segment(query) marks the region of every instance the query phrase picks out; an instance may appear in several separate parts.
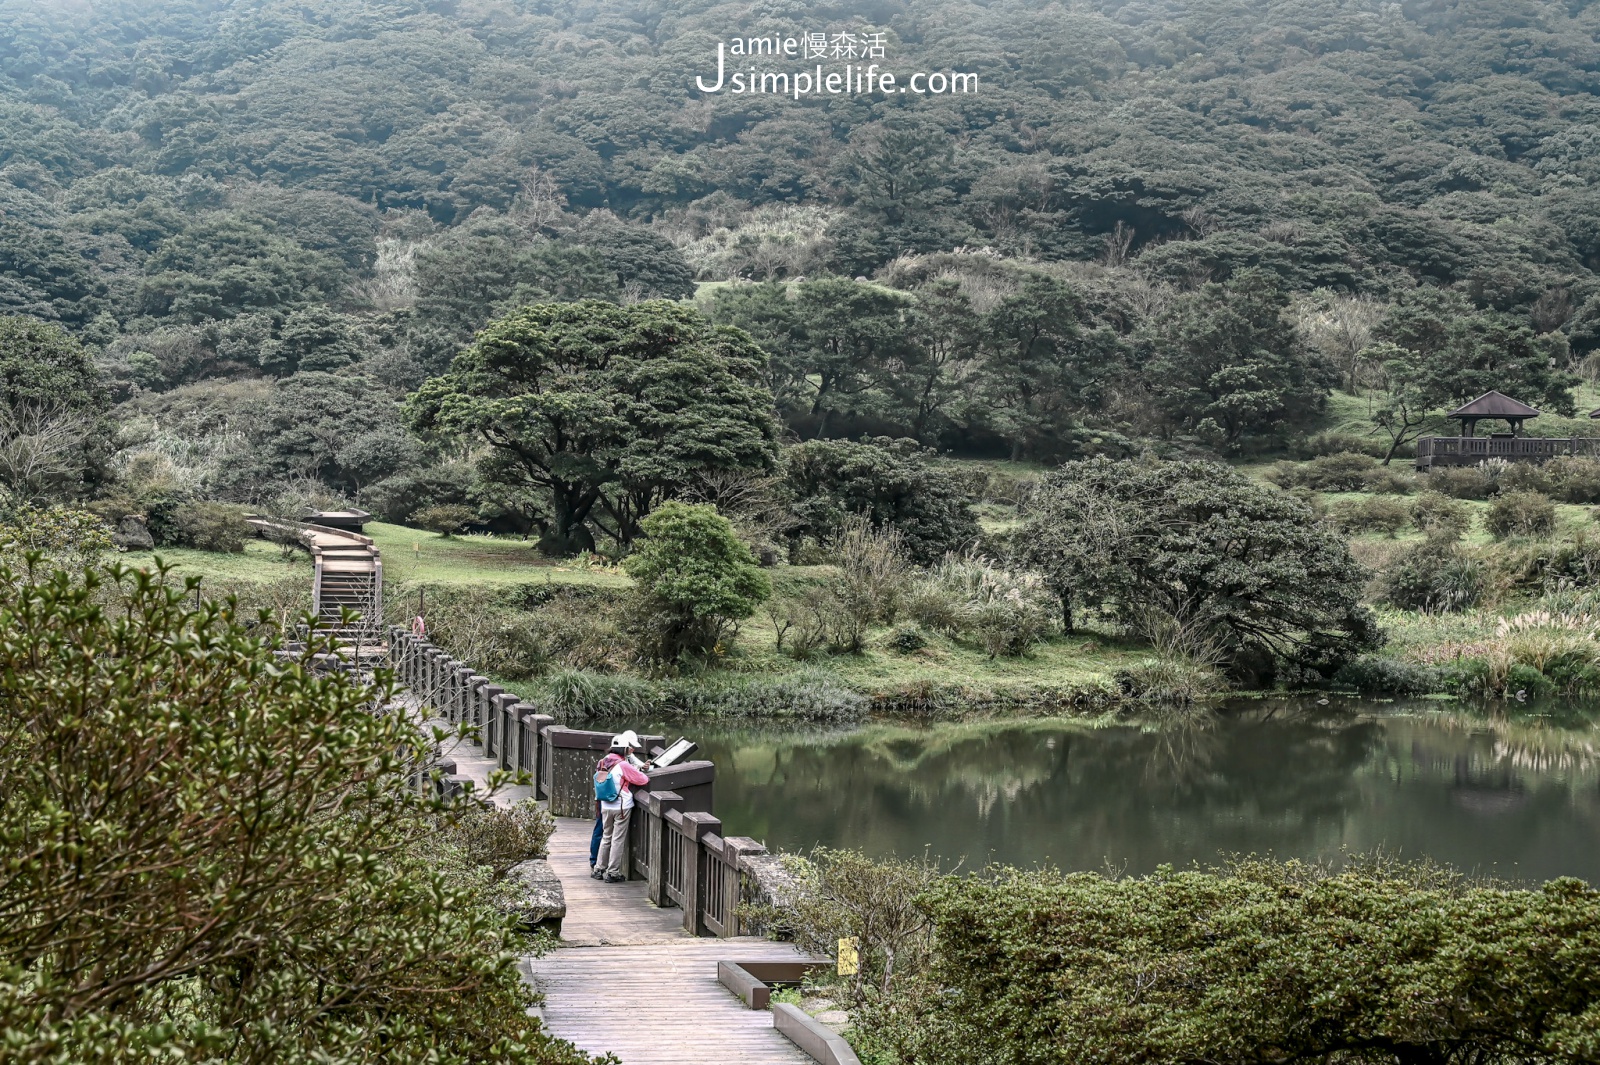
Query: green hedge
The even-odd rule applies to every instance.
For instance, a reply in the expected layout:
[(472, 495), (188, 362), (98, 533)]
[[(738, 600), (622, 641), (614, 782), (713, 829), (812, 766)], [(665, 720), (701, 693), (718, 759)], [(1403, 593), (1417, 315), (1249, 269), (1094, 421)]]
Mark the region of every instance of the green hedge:
[(1591, 1062), (1600, 1058), (1600, 893), (1568, 878), (1531, 891), (1468, 885), (1434, 870), (1369, 863), (1335, 875), (1288, 862), (1249, 861), (1225, 870), (1160, 873), (1139, 879), (1008, 871), (984, 878), (946, 878), (921, 898), (936, 928), (932, 967), (857, 1018), (858, 1040), (871, 1058), (938, 1065), (973, 1062), (1050, 1065), (1180, 1062)]

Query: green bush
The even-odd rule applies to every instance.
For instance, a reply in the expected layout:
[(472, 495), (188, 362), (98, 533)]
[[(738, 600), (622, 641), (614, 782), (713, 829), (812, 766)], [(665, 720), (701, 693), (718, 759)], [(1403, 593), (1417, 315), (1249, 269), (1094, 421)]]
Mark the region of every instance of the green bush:
[(1382, 532), (1392, 537), (1410, 521), (1410, 509), (1401, 501), (1383, 496), (1365, 496), (1358, 499), (1343, 500), (1332, 509), (1332, 517), (1341, 529), (1347, 532)]
[(736, 622), (751, 615), (772, 593), (771, 581), (759, 567), (748, 547), (737, 537), (730, 523), (711, 506), (670, 502), (657, 509), (640, 524), (644, 537), (623, 565), (638, 587), (628, 622), (639, 639), (641, 652), (650, 659), (669, 663), (684, 655), (703, 655), (713, 650), (731, 631)]
[(978, 540), (981, 531), (959, 475), (930, 461), (933, 454), (913, 441), (879, 438), (861, 441), (813, 440), (786, 449), (783, 459), (786, 486), (795, 500), (793, 510), (798, 522), (790, 534), (796, 546), (808, 538), (827, 544), (837, 538), (850, 514), (865, 517), (876, 527), (894, 528), (901, 534), (906, 559), (929, 565), (950, 551), (964, 549)]
[(1434, 467), (1419, 481), (1427, 488), (1457, 499), (1478, 500), (1487, 499), (1499, 489), (1495, 479), (1481, 466)]
[(928, 642), (926, 635), (919, 625), (912, 624), (898, 626), (885, 640), (887, 646), (903, 654), (910, 654), (922, 649), (927, 646)]
[(554, 817), (534, 799), (528, 798), (506, 808), (475, 802), (463, 805), (444, 818), (442, 827), (450, 843), (460, 849), (465, 859), (474, 865), (489, 867), (495, 877), (503, 877), (511, 867), (528, 860), (547, 856), (549, 840), (556, 827)]
[(1499, 540), (1514, 536), (1545, 536), (1554, 531), (1556, 517), (1555, 506), (1549, 498), (1535, 491), (1514, 490), (1501, 493), (1491, 505), (1484, 519), (1485, 528)]
[(1458, 681), (1448, 671), (1433, 667), (1375, 655), (1363, 655), (1348, 662), (1332, 677), (1335, 684), (1356, 688), (1360, 692), (1393, 695), (1420, 695), (1449, 692), (1458, 686)]
[(1459, 539), (1470, 530), (1472, 523), (1471, 510), (1464, 503), (1436, 491), (1427, 491), (1417, 496), (1411, 504), (1411, 520), (1418, 529), (1430, 538), (1441, 538), (1452, 542)]
[(1516, 492), (1535, 492), (1547, 494), (1550, 489), (1550, 480), (1543, 465), (1532, 463), (1523, 463), (1500, 459), (1492, 459), (1483, 464), (1484, 471), (1495, 481), (1497, 493)]
[[(1380, 460), (1386, 456), (1389, 450), (1388, 441), (1372, 437), (1334, 433), (1322, 433), (1307, 437), (1298, 438), (1290, 442), (1290, 451), (1296, 458), (1314, 458), (1344, 453), (1359, 453)], [(1412, 453), (1409, 449), (1404, 449), (1399, 454), (1409, 458)]]
[(171, 519), (170, 542), (176, 545), (208, 551), (231, 553), (243, 552), (246, 541), (254, 536), (254, 529), (245, 519), (242, 509), (231, 505), (216, 503), (191, 503), (177, 508)]
[(1391, 465), (1376, 467), (1367, 471), (1363, 476), (1364, 487), (1368, 491), (1379, 493), (1406, 495), (1414, 491), (1418, 482), (1415, 474), (1399, 466)]
[(1563, 456), (1552, 460), (1544, 467), (1549, 483), (1549, 494), (1560, 501), (1573, 504), (1590, 505), (1600, 503), (1600, 459), (1581, 456)]
[(942, 878), (918, 900), (935, 927), (923, 978), (905, 980), (852, 1017), (858, 1045), (889, 1060), (945, 1065), (978, 1061), (1025, 1065), (1130, 1065), (1169, 1061), (1251, 1065), (1263, 1062), (1585, 1062), (1595, 1060), (1594, 1002), (1600, 1001), (1600, 893), (1574, 879), (1556, 880), (1535, 891), (1469, 884), (1439, 868), (1360, 859), (1338, 872), (1299, 863), (1249, 859), (1224, 868), (1131, 878), (1003, 870), (982, 877)]
[(1376, 460), (1367, 455), (1344, 452), (1317, 458), (1301, 463), (1279, 462), (1267, 473), (1268, 478), (1281, 487), (1288, 488), (1300, 487), (1320, 491), (1340, 492), (1361, 490), (1367, 486), (1369, 476), (1377, 467)]
[(0, 632), (0, 782), (0, 836), (8, 841), (0, 895), (0, 1021), (8, 1060), (103, 1065), (132, 1061), (297, 1062), (413, 1061), (550, 1065), (588, 1060), (541, 1029), (515, 961), (520, 942), (495, 907), (489, 869), (471, 866), (441, 840), (439, 821), (459, 805), (420, 796), (413, 775), (427, 771), (414, 754), (434, 747), (406, 714), (373, 714), (394, 692), (314, 670), (309, 658), (279, 657), (275, 634), (212, 602), (196, 614), (186, 590), (134, 571), (34, 583), (0, 570)]
[(920, 625), (977, 644), (992, 657), (1022, 655), (1049, 635), (1055, 626), (1054, 597), (1038, 574), (1008, 570), (987, 559), (974, 556), (949, 556), (917, 582), (908, 600), (908, 612)]
[(1430, 613), (1439, 613), (1467, 610), (1479, 601), (1487, 585), (1487, 568), (1481, 560), (1448, 543), (1437, 541), (1429, 541), (1414, 546), (1397, 555), (1380, 573), (1381, 598), (1392, 606)]
[(472, 507), (460, 504), (445, 504), (425, 507), (415, 512), (410, 519), (415, 526), (437, 533), (446, 539), (462, 531), (476, 519), (476, 512)]

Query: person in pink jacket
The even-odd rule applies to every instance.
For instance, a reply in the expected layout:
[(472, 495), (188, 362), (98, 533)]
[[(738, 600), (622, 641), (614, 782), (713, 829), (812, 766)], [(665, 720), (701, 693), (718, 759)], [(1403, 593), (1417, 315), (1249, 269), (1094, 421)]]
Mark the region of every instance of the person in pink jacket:
[(608, 775), (617, 783), (616, 799), (601, 802), (603, 833), (593, 876), (607, 883), (618, 883), (626, 880), (630, 819), (634, 804), (632, 788), (649, 785), (649, 778), (629, 760), (628, 735), (622, 734), (613, 737), (610, 750), (596, 767), (596, 780), (603, 773)]

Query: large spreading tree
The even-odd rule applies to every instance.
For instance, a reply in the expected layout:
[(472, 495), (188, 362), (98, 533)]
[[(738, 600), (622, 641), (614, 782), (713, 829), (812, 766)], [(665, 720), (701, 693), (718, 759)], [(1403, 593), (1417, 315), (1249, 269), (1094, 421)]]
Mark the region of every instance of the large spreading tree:
[(1065, 464), (1037, 487), (1018, 543), (1029, 563), (1044, 573), (1061, 599), (1069, 630), (1075, 609), (1096, 606), (1135, 631), (1164, 623), (1180, 625), (1197, 638), (1210, 640), (1234, 663), (1257, 665), (1264, 658), (1295, 659), (1313, 667), (1331, 667), (1379, 639), (1368, 612), (1360, 605), (1362, 574), (1345, 541), (1296, 498), (1215, 462), (1096, 459)]
[(767, 471), (777, 461), (772, 396), (764, 384), (765, 355), (742, 331), (710, 325), (697, 311), (666, 301), (649, 301), (625, 307), (598, 301), (526, 306), (490, 324), (444, 375), (426, 382), (408, 401), (407, 414), (414, 429), (482, 444), (478, 468), (483, 483), (539, 530), (543, 550), (563, 554), (593, 548), (595, 530), (626, 544), (637, 535), (640, 521), (661, 501), (682, 492), (708, 471)]

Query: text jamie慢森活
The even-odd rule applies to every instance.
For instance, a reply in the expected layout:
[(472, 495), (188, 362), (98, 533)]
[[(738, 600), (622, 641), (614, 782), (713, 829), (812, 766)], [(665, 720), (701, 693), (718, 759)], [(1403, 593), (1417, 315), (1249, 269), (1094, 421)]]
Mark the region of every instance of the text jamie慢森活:
[[(880, 31), (867, 31), (736, 38), (716, 45), (716, 80), (708, 84), (703, 74), (695, 77), (696, 87), (703, 93), (782, 95), (797, 98), (815, 95), (911, 94), (920, 95), (973, 94), (979, 89), (976, 72), (952, 71), (916, 72), (907, 76), (879, 69), (882, 64), (856, 61), (886, 58), (885, 34)], [(781, 70), (765, 69), (746, 59), (759, 56), (804, 61), (825, 60), (836, 69), (826, 70), (820, 61), (809, 69)]]

